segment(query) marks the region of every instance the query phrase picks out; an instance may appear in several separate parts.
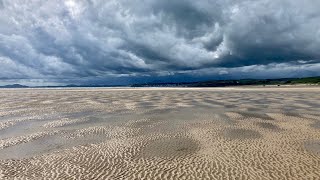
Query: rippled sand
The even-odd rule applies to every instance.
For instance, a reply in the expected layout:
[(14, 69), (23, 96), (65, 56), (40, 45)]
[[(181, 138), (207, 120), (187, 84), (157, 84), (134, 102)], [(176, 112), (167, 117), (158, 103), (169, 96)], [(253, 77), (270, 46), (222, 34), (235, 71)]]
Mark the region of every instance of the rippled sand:
[(0, 91), (0, 179), (253, 179), (320, 179), (320, 87), (306, 88), (301, 87), (291, 88), (279, 88), (202, 88), (197, 89), (185, 88), (98, 89), (13, 89)]

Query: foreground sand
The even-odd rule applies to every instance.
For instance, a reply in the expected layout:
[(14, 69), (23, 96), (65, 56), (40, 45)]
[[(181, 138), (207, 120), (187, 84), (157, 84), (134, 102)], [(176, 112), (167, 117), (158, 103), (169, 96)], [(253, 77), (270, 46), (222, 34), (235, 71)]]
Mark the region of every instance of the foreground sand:
[(320, 179), (320, 88), (307, 88), (233, 88), (191, 89), (175, 88), (107, 89), (44, 89), (0, 90), (0, 179), (193, 179)]

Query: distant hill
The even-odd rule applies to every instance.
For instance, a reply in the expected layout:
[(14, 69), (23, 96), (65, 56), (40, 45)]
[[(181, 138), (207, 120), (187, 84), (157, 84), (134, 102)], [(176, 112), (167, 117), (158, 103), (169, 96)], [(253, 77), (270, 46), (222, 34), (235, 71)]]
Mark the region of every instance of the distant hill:
[[(169, 83), (157, 82), (138, 84), (134, 84), (130, 87), (222, 87), (233, 86), (256, 85), (288, 85), (305, 84), (320, 85), (320, 77), (307, 77), (305, 78), (291, 78), (269, 79), (250, 79), (228, 80), (213, 80), (209, 81), (189, 82)], [(76, 85), (72, 84), (64, 86), (27, 86), (19, 84), (8, 85), (0, 86), (0, 88), (30, 88), (28, 87), (35, 88), (70, 88), (93, 87), (128, 87), (123, 85), (97, 85), (93, 84), (81, 85)]]
[(85, 85), (73, 85), (73, 84), (62, 86), (27, 86), (19, 84), (11, 84), (13, 85), (8, 85), (0, 86), (0, 88), (78, 88), (85, 87), (83, 88), (88, 87), (124, 87), (124, 85), (95, 85), (91, 84)]
[(315, 84), (320, 85), (320, 77), (308, 77), (306, 78), (291, 78), (269, 79), (250, 79), (228, 80), (213, 80), (209, 81), (193, 82), (170, 83), (155, 83), (135, 84), (131, 86), (133, 87), (221, 87), (234, 86), (255, 85), (285, 85), (306, 84)]
[(29, 87), (24, 85), (18, 84), (11, 84), (13, 85), (8, 85), (0, 86), (0, 88), (27, 88)]
[(70, 85), (60, 86), (36, 86), (36, 88), (79, 88), (84, 87), (82, 88), (98, 87), (125, 87), (125, 85), (102, 85), (88, 84), (80, 85), (68, 84)]

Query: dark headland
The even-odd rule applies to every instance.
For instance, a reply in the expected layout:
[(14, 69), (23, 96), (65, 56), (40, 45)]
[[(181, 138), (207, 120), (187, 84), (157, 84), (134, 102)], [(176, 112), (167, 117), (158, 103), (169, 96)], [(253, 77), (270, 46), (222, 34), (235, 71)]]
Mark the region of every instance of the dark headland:
[(310, 85), (319, 85), (320, 83), (320, 77), (308, 77), (304, 78), (291, 78), (269, 79), (250, 79), (228, 80), (212, 80), (208, 81), (190, 82), (166, 83), (153, 83), (135, 84), (131, 86), (133, 87), (220, 87), (237, 86), (260, 85), (264, 86), (269, 85), (297, 85), (301, 84)]

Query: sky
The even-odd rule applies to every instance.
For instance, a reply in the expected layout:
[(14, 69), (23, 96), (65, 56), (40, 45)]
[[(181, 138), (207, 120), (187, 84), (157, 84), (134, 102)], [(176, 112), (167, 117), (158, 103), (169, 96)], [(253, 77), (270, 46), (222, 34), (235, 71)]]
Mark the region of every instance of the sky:
[(0, 85), (17, 83), (29, 85), (102, 84), (128, 84), (150, 82), (172, 82), (217, 79), (268, 78), (320, 76), (320, 0), (182, 0), (0, 0)]

